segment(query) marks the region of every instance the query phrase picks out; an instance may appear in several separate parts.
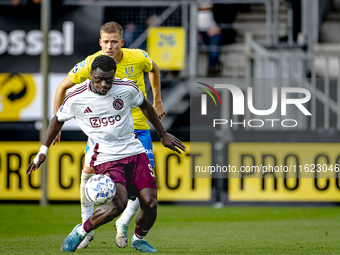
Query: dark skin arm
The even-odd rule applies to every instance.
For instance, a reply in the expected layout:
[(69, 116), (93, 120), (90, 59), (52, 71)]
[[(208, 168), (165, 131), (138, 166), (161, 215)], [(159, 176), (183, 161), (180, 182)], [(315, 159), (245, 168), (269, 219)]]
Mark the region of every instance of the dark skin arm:
[[(64, 123), (65, 122), (59, 122), (56, 116), (54, 116), (51, 121), (46, 132), (46, 134), (42, 144), (48, 147), (49, 147), (54, 139), (61, 129)], [(39, 161), (37, 165), (33, 162), (30, 163), (26, 171), (26, 174), (31, 174), (33, 170), (34, 171), (38, 169), (42, 163), (46, 160), (46, 156), (44, 154), (40, 154), (42, 155), (39, 155)]]
[[(75, 85), (70, 79), (69, 76), (66, 76), (62, 82), (58, 85), (55, 95), (54, 102), (53, 114), (57, 114), (56, 113), (62, 104), (66, 94), (67, 90)], [(61, 140), (61, 132), (59, 132), (55, 138), (53, 142), (53, 144), (54, 146), (56, 142), (60, 142)]]
[(166, 131), (159, 119), (159, 118), (154, 108), (148, 100), (144, 97), (143, 103), (139, 106), (141, 110), (148, 120), (149, 120), (156, 130), (159, 136), (164, 147), (166, 147), (180, 154), (182, 154), (180, 150), (185, 151), (186, 151), (186, 148), (180, 140), (174, 136), (166, 132)]

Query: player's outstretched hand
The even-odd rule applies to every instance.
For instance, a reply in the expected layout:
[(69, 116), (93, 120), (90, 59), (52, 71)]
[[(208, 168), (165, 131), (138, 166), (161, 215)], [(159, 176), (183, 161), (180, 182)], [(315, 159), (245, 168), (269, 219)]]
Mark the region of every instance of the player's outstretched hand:
[(34, 171), (37, 170), (40, 166), (46, 159), (46, 155), (44, 154), (38, 154), (34, 161), (30, 163), (26, 171), (26, 174), (31, 174), (33, 170)]
[(159, 119), (163, 119), (161, 118), (164, 117), (165, 113), (164, 107), (162, 103), (163, 102), (158, 102), (157, 104), (156, 101), (153, 105), (153, 107), (154, 107), (159, 118)]
[(56, 142), (59, 142), (60, 144), (61, 140), (61, 131), (59, 131), (59, 132), (55, 138), (54, 139), (52, 144), (55, 145)]
[(172, 150), (177, 152), (177, 153), (181, 154), (183, 153), (179, 150), (186, 151), (186, 147), (184, 145), (181, 140), (180, 140), (174, 136), (168, 133), (165, 133), (163, 137), (162, 136), (161, 141), (164, 147), (166, 147)]

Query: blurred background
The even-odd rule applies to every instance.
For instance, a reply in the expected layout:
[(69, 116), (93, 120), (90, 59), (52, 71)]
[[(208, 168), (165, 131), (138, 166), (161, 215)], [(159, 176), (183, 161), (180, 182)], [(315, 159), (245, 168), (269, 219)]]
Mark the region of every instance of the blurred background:
[[(83, 162), (83, 152), (87, 138), (71, 120), (63, 128), (61, 143), (51, 147), (47, 167), (47, 178), (37, 173), (30, 176), (25, 175), (27, 165), (32, 161), (39, 147), (39, 132), (44, 125), (44, 119), (51, 119), (55, 89), (74, 65), (99, 50), (100, 27), (107, 21), (117, 21), (124, 29), (125, 47), (145, 49), (161, 69), (162, 98), (166, 113), (162, 121), (166, 129), (188, 144), (188, 152), (179, 156), (162, 147), (156, 133), (152, 128), (157, 177), (159, 185), (159, 201), (164, 203), (229, 205), (266, 203), (273, 204), (292, 204), (315, 203), (337, 205), (340, 201), (340, 187), (338, 172), (333, 171), (328, 178), (319, 178), (315, 173), (304, 178), (296, 174), (289, 176), (282, 174), (263, 174), (249, 180), (243, 175), (230, 178), (225, 173), (195, 178), (195, 166), (200, 165), (201, 159), (213, 165), (303, 165), (319, 164), (334, 168), (340, 159), (339, 141), (340, 115), (340, 0), (262, 0), (178, 1), (157, 0), (153, 1), (75, 0), (46, 1), (32, 0), (0, 0), (0, 201), (39, 201), (43, 195), (50, 202), (79, 201), (80, 174)], [(275, 86), (283, 87), (288, 86), (305, 88), (311, 92), (312, 98), (305, 106), (313, 114), (307, 117), (293, 110), (288, 114), (299, 121), (298, 127), (288, 130), (279, 125), (259, 130), (240, 126), (221, 127), (221, 132), (205, 133), (205, 129), (192, 130), (190, 108), (198, 108), (201, 91), (190, 90), (198, 82), (209, 84), (234, 84), (244, 91), (250, 87), (257, 88), (256, 101), (263, 110), (271, 105), (271, 89)], [(222, 110), (216, 110), (216, 116), (239, 121), (238, 117), (231, 117), (232, 101)], [(44, 29), (48, 30), (48, 55), (42, 56), (44, 49)], [(146, 90), (152, 103), (151, 88), (146, 74)], [(48, 184), (40, 186), (44, 177)]]

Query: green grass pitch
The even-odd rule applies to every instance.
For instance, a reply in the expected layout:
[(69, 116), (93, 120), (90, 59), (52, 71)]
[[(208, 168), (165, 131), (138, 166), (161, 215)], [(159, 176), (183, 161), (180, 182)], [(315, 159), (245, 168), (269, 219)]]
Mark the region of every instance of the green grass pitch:
[[(334, 207), (228, 207), (217, 209), (207, 206), (170, 206), (160, 205), (158, 211), (158, 217), (154, 226), (147, 236), (147, 240), (162, 254), (318, 254), (340, 254), (340, 208)], [(59, 246), (76, 224), (80, 223), (80, 205), (50, 205), (46, 207), (41, 207), (37, 205), (17, 205), (1, 204), (0, 209), (0, 254), (62, 254)], [(113, 222), (101, 227), (95, 231), (95, 237), (87, 249), (77, 250), (75, 254), (141, 254), (131, 248), (130, 239), (135, 226), (132, 222), (129, 232), (129, 245), (124, 249), (116, 247), (114, 240), (116, 233)]]

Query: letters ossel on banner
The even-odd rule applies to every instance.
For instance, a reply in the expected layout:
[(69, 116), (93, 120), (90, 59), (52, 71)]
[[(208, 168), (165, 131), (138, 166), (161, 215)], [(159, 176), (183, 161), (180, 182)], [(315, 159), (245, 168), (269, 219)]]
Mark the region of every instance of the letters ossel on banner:
[[(158, 191), (158, 197), (159, 201), (209, 201), (211, 198), (211, 179), (207, 178), (191, 178), (191, 174), (194, 168), (189, 164), (193, 161), (192, 153), (195, 153), (195, 161), (199, 162), (201, 156), (211, 160), (211, 147), (210, 143), (202, 143), (198, 146), (195, 146), (195, 151), (190, 152), (190, 143), (184, 143), (187, 147), (187, 152), (180, 155), (168, 149), (163, 147), (161, 143), (155, 141), (154, 145), (155, 165), (156, 163), (155, 172), (159, 188)], [(40, 142), (0, 142), (0, 200), (39, 200), (41, 196), (40, 183), (40, 169), (30, 175), (25, 174), (28, 164), (32, 162), (40, 146)], [(84, 159), (84, 149), (87, 142), (64, 142), (50, 147), (48, 154), (48, 199), (60, 201), (77, 201), (81, 198), (79, 189), (82, 166)]]

